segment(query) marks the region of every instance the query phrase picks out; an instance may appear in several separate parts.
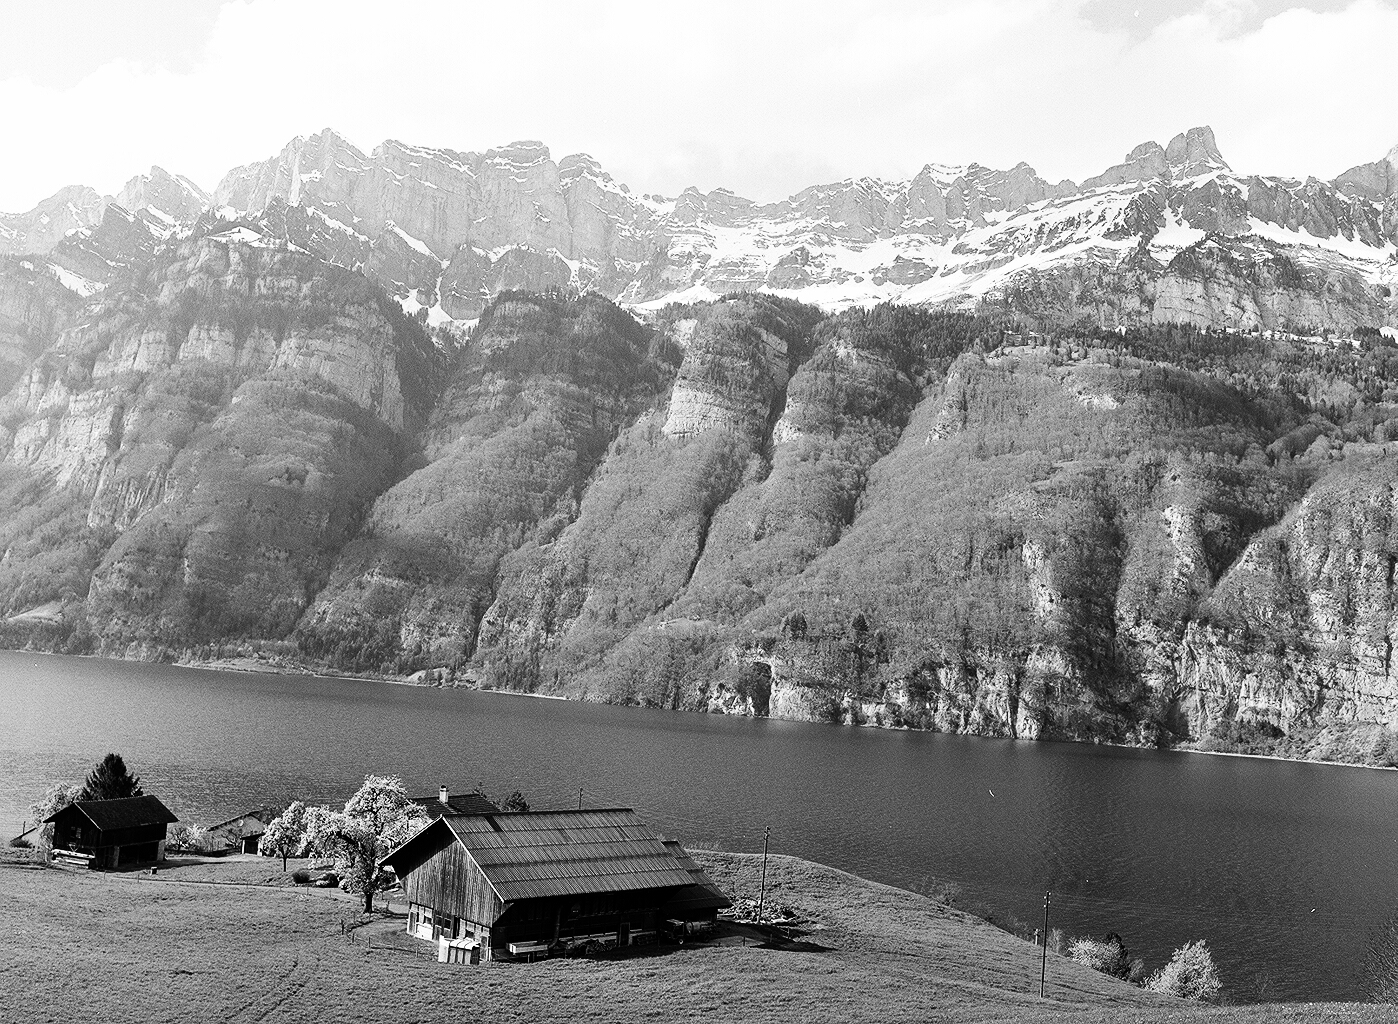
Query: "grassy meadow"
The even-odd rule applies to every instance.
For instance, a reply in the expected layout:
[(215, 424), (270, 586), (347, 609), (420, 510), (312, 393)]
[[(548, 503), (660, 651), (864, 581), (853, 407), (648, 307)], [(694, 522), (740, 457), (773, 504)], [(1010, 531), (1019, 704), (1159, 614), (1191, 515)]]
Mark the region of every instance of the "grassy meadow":
[[(14, 856), (1, 863), (0, 1020), (39, 1024), (84, 1018), (111, 1022), (220, 1021), (409, 1022), (454, 1019), (501, 1021), (928, 1021), (1391, 1021), (1391, 1008), (1346, 1005), (1199, 1007), (1152, 995), (1050, 954), (1048, 999), (1037, 998), (1038, 950), (977, 919), (916, 895), (793, 858), (773, 857), (769, 865), (769, 900), (794, 907), (809, 921), (807, 939), (823, 951), (797, 952), (738, 945), (692, 946), (623, 958), (449, 967), (380, 939), (401, 927), (401, 918), (382, 917), (344, 936), (343, 925), (359, 921), (355, 899), (337, 892), (285, 886), (278, 862), (241, 858), (163, 868), (159, 874), (95, 874), (33, 866)], [(737, 897), (756, 894), (759, 863), (752, 855), (698, 854), (718, 882)]]

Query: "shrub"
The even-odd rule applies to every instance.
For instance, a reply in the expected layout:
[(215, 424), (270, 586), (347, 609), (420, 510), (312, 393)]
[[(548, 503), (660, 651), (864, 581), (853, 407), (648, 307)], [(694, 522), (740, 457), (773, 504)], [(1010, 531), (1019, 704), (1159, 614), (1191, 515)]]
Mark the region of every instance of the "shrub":
[(1398, 911), (1391, 915), (1370, 936), (1367, 946), (1364, 970), (1368, 999), (1373, 1002), (1388, 1004), (1398, 1004)]
[(301, 885), (308, 884), (311, 879), (309, 871), (304, 868), (297, 868), (292, 874), (292, 879), (295, 884)]
[(27, 839), (23, 837), (15, 837), (10, 840), (9, 845), (14, 848), (27, 849), (33, 848), (33, 844)]
[(216, 842), (207, 834), (207, 830), (196, 824), (176, 823), (169, 828), (167, 838), (167, 847), (172, 850), (195, 853), (208, 853)]
[(1122, 980), (1138, 982), (1144, 972), (1144, 961), (1132, 958), (1119, 935), (1111, 933), (1103, 941), (1085, 937), (1073, 939), (1069, 945), (1068, 956), (1075, 961), (1100, 972)]
[(1188, 943), (1175, 951), (1169, 963), (1148, 980), (1145, 987), (1151, 991), (1186, 999), (1209, 1002), (1216, 1000), (1222, 988), (1212, 956), (1203, 940)]

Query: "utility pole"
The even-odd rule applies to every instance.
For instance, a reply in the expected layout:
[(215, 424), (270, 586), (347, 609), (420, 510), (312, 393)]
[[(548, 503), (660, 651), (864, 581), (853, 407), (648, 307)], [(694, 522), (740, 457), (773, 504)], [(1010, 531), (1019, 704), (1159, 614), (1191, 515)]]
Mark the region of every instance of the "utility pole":
[(765, 907), (765, 880), (767, 869), (767, 862), (770, 831), (770, 826), (764, 826), (764, 846), (758, 916), (757, 917), (757, 924), (759, 928), (761, 927), (764, 905)]
[(578, 810), (581, 811), (582, 807), (584, 789), (580, 786), (578, 797)]
[(1046, 969), (1048, 934), (1048, 917), (1050, 901), (1050, 893), (1046, 890), (1044, 898), (1044, 912), (1043, 945), (1041, 953), (1041, 966), (1040, 995), (1042, 999), (1045, 995)]

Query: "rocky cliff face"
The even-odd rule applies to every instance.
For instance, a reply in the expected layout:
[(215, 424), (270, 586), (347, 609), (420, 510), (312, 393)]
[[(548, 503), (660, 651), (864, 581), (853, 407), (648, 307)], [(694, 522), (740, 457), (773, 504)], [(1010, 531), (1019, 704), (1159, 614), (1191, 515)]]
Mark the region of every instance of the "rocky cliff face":
[[(214, 203), (266, 203), (256, 216), (169, 225), (152, 210), (204, 201), (169, 175), (135, 181), (93, 226), (0, 267), (0, 348), (11, 384), (0, 405), (0, 639), (147, 658), (205, 655), (228, 646), (341, 669), (434, 675), (627, 703), (1005, 735), (1143, 743), (1264, 738), (1392, 717), (1389, 449), (1398, 437), (1398, 362), (1386, 265), (1364, 256), (1388, 229), (1380, 171), (1358, 169), (1339, 186), (1237, 179), (1203, 130), (1139, 148), (1091, 188), (1043, 183), (1030, 169), (928, 168), (904, 189), (869, 181), (804, 192), (778, 211), (723, 192), (637, 199), (583, 156), (555, 164), (536, 143), (474, 156), (388, 144), (368, 156), (325, 134), (229, 178)], [(741, 291), (775, 273), (804, 294), (861, 276), (903, 289), (960, 287), (980, 296), (977, 314), (888, 304), (831, 315), (787, 297)], [(722, 300), (667, 305), (641, 321), (601, 295), (571, 293), (583, 281), (617, 290), (740, 287)], [(797, 224), (803, 243), (770, 262), (733, 241)], [(898, 252), (855, 273), (832, 252)], [(1336, 232), (1329, 247), (1285, 240), (1295, 230)], [(560, 286), (547, 294), (497, 290), (539, 280)], [(446, 320), (479, 317), (470, 334)]]
[[(1332, 422), (1302, 415), (1288, 400), (1251, 399), (1205, 374), (1099, 350), (1032, 346), (957, 357), (956, 321), (902, 323), (890, 311), (877, 320), (841, 318), (817, 329), (787, 387), (783, 413), (755, 435), (724, 405), (694, 433), (670, 433), (660, 413), (622, 435), (570, 524), (546, 544), (526, 544), (502, 562), (495, 602), (483, 618), (477, 656), (493, 684), (661, 706), (1004, 735), (1156, 743), (1273, 726), (1287, 732), (1325, 722), (1387, 722), (1396, 710), (1383, 639), (1393, 607), (1382, 521), (1392, 474), (1374, 477), (1382, 449), (1351, 444)], [(681, 316), (666, 326), (693, 354), (727, 336)], [(1306, 391), (1323, 388), (1304, 352), (1281, 346)], [(741, 409), (753, 378), (730, 375), (724, 394)], [(683, 368), (673, 394), (689, 402)], [(1302, 531), (1309, 542), (1272, 540)], [(729, 303), (726, 317), (754, 313)], [(1238, 611), (1265, 620), (1240, 625)]]
[(1398, 685), (1393, 666), (1395, 590), (1393, 566), (1398, 565), (1398, 540), (1393, 527), (1394, 499), (1398, 489), (1398, 464), (1386, 447), (1355, 453), (1313, 487), (1280, 523), (1257, 536), (1229, 569), (1183, 637), (1175, 663), (1164, 667), (1162, 686), (1178, 691), (1192, 720), (1210, 723), (1242, 718), (1284, 727), (1322, 712), (1345, 720), (1388, 720), (1398, 704)]
[(560, 529), (614, 437), (661, 396), (675, 369), (651, 350), (651, 333), (602, 299), (571, 304), (523, 295), (498, 302), (451, 364), (441, 401), (420, 437), (423, 464), (376, 499), (359, 538), (343, 552), (300, 629), (302, 647), (349, 665), (379, 665), (385, 650), (407, 662), (457, 665), (474, 649), (476, 625), (491, 602), (500, 559), (527, 540), (550, 538)]
[[(232, 632), (274, 637), (288, 633), (323, 582), (334, 552), (357, 530), (364, 507), (395, 477), (411, 432), (422, 425), (435, 398), (438, 355), (420, 330), (366, 280), (244, 234), (224, 233), (187, 241), (126, 285), (106, 290), (31, 364), (0, 404), (0, 442), (13, 514), (0, 571), (8, 614), (45, 602), (76, 603), (97, 649), (117, 654), (181, 649)], [(67, 573), (92, 574), (80, 587)]]
[(61, 329), (68, 324), (81, 306), (80, 298), (58, 282), (43, 265), (30, 260), (0, 257), (0, 394), (9, 389), (30, 362), (52, 343)]

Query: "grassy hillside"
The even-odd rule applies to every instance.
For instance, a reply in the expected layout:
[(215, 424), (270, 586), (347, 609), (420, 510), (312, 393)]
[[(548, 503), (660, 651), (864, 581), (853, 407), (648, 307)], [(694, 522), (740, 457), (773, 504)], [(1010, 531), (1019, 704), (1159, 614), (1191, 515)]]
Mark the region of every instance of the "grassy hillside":
[[(796, 952), (740, 946), (693, 947), (617, 960), (564, 960), (451, 968), (414, 953), (345, 940), (340, 926), (355, 917), (354, 902), (332, 891), (208, 883), (225, 867), (229, 878), (243, 877), (236, 861), (193, 871), (183, 883), (179, 867), (151, 875), (101, 875), (0, 865), (0, 876), (10, 897), (0, 908), (0, 926), (11, 940), (0, 946), (0, 989), (6, 993), (5, 1020), (70, 1021), (75, 1003), (88, 1015), (108, 1021), (417, 1021), (464, 1018), (515, 1021), (761, 1020), (1163, 1022), (1386, 1021), (1385, 1008), (1357, 1006), (1265, 1006), (1210, 1009), (1151, 995), (1051, 954), (1047, 1000), (1037, 996), (1039, 962), (1035, 947), (930, 900), (806, 862), (776, 857), (768, 868), (771, 897), (809, 914), (821, 952)], [(756, 888), (756, 857), (709, 853), (699, 857), (721, 883), (739, 895)]]

